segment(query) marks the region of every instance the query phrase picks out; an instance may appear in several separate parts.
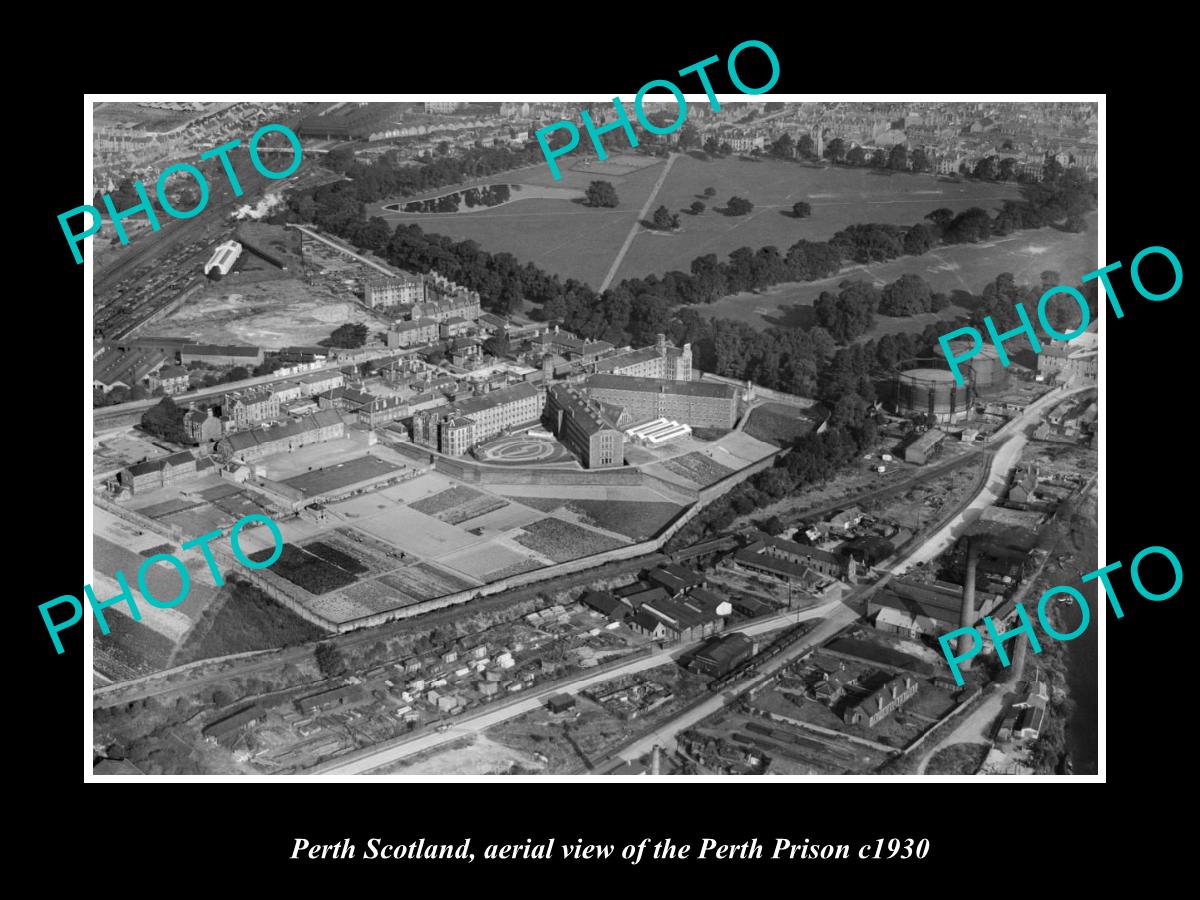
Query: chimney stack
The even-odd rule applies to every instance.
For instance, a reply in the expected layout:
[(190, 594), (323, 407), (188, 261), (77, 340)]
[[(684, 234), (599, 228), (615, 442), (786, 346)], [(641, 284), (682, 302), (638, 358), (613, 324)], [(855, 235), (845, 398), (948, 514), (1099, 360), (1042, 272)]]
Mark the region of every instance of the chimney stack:
[[(976, 574), (979, 550), (977, 543), (968, 539), (966, 576), (961, 608), (960, 627), (965, 628), (973, 628), (976, 617), (975, 608)], [(982, 640), (977, 632), (973, 634), (964, 634), (958, 639), (957, 654), (961, 656), (965, 655), (969, 649), (967, 640), (976, 641)], [(969, 661), (965, 661), (959, 664), (962, 669), (969, 668)]]
[(656, 743), (652, 750), (651, 775), (656, 776), (660, 774), (661, 762), (661, 748)]

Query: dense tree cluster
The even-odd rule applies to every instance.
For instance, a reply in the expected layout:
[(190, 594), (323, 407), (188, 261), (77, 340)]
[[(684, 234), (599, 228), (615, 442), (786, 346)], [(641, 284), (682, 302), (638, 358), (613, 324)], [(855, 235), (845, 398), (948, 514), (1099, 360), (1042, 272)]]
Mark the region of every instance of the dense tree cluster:
[(655, 229), (662, 230), (671, 230), (680, 227), (680, 220), (678, 214), (672, 214), (664, 205), (660, 205), (653, 214), (652, 220), (652, 224)]
[(811, 205), (806, 202), (800, 201), (793, 204), (792, 213), (794, 218), (806, 218), (811, 216), (812, 212)]
[(360, 323), (347, 323), (334, 330), (329, 338), (321, 343), (326, 346), (341, 348), (358, 348), (364, 345), (369, 335), (369, 329), (367, 325)]
[(745, 198), (734, 196), (728, 202), (726, 206), (726, 214), (732, 216), (740, 216), (749, 214), (753, 209), (753, 203)]
[(508, 201), (512, 195), (508, 184), (496, 184), (469, 188), (465, 191), (455, 192), (440, 197), (408, 202), (404, 207), (405, 211), (413, 213), (457, 212), (461, 204), (465, 204), (468, 208), (497, 206)]
[(327, 189), (351, 190), (359, 202), (368, 203), (390, 197), (416, 194), (436, 188), (507, 171), (541, 160), (543, 156), (537, 141), (531, 141), (521, 147), (468, 148), (453, 156), (443, 155), (411, 165), (396, 151), (389, 151), (368, 164), (355, 159), (352, 147), (340, 148), (329, 153), (321, 161), (323, 166), (348, 177), (350, 181), (328, 185)]
[(615, 188), (611, 182), (598, 180), (590, 183), (585, 193), (588, 205), (599, 208), (614, 208), (618, 206), (619, 200)]
[(143, 429), (150, 433), (171, 441), (180, 442), (186, 442), (184, 423), (186, 409), (179, 406), (169, 397), (163, 397), (159, 403), (149, 409), (143, 414), (141, 422)]
[[(723, 262), (713, 253), (693, 259), (689, 270), (622, 280), (601, 294), (582, 282), (551, 275), (531, 263), (521, 264), (512, 254), (484, 252), (475, 242), (426, 233), (415, 223), (391, 228), (382, 217), (367, 218), (354, 183), (342, 182), (290, 197), (289, 215), (305, 218), (404, 269), (423, 273), (433, 270), (480, 293), (486, 308), (504, 314), (520, 310), (526, 300), (535, 305), (531, 316), (558, 323), (584, 337), (644, 347), (660, 332), (683, 334), (697, 330), (700, 317), (687, 307), (714, 302), (733, 293), (763, 289), (784, 282), (807, 282), (836, 276), (846, 261), (864, 263), (926, 253), (938, 245), (977, 241), (1018, 228), (1037, 228), (1082, 214), (1095, 206), (1095, 186), (1073, 168), (1046, 183), (1024, 187), (1023, 199), (1006, 201), (995, 218), (978, 206), (956, 214), (947, 208), (933, 211), (924, 221), (906, 227), (872, 223), (849, 226), (825, 242), (801, 240), (783, 251), (773, 246), (737, 249)], [(912, 310), (937, 311), (949, 301), (911, 281), (891, 287), (887, 296), (859, 282), (843, 282), (837, 294), (826, 292), (817, 302), (817, 336), (802, 339), (831, 344), (853, 341), (871, 328), (874, 314), (910, 315)], [(811, 363), (795, 366), (785, 363), (778, 367), (764, 366), (767, 378), (753, 377), (770, 386), (803, 384), (813, 378)], [(590, 200), (606, 200), (612, 185), (593, 181)], [(724, 362), (716, 370), (728, 375), (748, 366)], [(1011, 308), (998, 308), (996, 320), (1002, 324), (1013, 316)], [(716, 194), (710, 186), (704, 196)]]

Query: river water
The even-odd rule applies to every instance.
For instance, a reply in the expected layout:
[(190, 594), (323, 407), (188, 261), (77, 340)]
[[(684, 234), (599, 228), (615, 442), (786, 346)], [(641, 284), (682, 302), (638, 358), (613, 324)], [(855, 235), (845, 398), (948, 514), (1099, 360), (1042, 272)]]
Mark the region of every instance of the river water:
[(1081, 636), (1070, 643), (1068, 651), (1068, 666), (1067, 679), (1071, 697), (1075, 704), (1075, 709), (1067, 725), (1067, 744), (1073, 764), (1073, 774), (1096, 774), (1098, 770), (1098, 627), (1094, 617), (1093, 622)]

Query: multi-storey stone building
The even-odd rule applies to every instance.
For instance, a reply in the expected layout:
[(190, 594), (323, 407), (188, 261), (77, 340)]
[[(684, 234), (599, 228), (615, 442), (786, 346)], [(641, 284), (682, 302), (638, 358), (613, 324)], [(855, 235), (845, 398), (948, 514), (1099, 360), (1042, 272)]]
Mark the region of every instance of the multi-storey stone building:
[(536, 424), (541, 414), (544, 403), (541, 391), (531, 383), (520, 383), (513, 386), (485, 392), (456, 401), (442, 408), (419, 411), (413, 414), (413, 441), (448, 455), (457, 456), (464, 454), (473, 446), (516, 428)]
[(425, 280), (418, 275), (406, 274), (398, 277), (383, 276), (368, 279), (363, 283), (364, 303), (370, 308), (382, 308), (405, 304), (423, 303), (426, 298)]
[(280, 399), (273, 391), (262, 389), (257, 390), (237, 391), (226, 393), (223, 397), (221, 405), (221, 414), (228, 429), (244, 429), (262, 422), (278, 418), (280, 414)]
[(685, 381), (692, 380), (692, 354), (690, 342), (685, 344), (681, 350), (669, 345), (664, 334), (658, 334), (655, 347), (623, 351), (599, 360), (595, 365), (595, 373)]
[(583, 383), (590, 398), (623, 407), (634, 421), (664, 417), (699, 428), (732, 429), (736, 423), (738, 404), (738, 389), (726, 384), (680, 381), (658, 378), (647, 378), (605, 374), (598, 374), (587, 377)]
[(560, 441), (579, 457), (585, 468), (618, 467), (624, 465), (624, 437), (609, 413), (598, 401), (590, 400), (574, 387), (565, 384), (552, 386), (548, 391), (544, 418)]

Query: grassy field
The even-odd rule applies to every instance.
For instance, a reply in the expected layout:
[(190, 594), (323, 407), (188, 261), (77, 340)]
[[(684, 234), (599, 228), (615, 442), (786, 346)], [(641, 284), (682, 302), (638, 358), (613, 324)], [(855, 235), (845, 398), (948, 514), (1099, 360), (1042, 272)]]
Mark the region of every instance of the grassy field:
[(629, 537), (637, 542), (655, 536), (682, 508), (674, 503), (612, 500), (556, 498), (523, 498), (525, 504), (547, 512), (562, 508), (575, 512), (587, 523)]
[(765, 403), (752, 411), (743, 431), (751, 436), (779, 447), (788, 446), (812, 429), (815, 423), (807, 417), (796, 407), (778, 403)]
[[(614, 280), (688, 269), (693, 258), (712, 252), (723, 258), (736, 248), (774, 245), (784, 250), (798, 239), (823, 240), (847, 225), (867, 221), (909, 225), (940, 206), (960, 211), (973, 206), (998, 207), (1002, 199), (1019, 196), (1015, 185), (941, 183), (933, 175), (878, 175), (858, 169), (821, 169), (777, 161), (750, 162), (735, 158), (702, 162), (685, 155), (678, 157), (654, 202), (674, 211), (684, 210), (710, 185), (718, 192), (699, 216), (683, 213), (681, 231), (670, 233), (643, 230), (638, 233)], [(591, 209), (569, 200), (533, 199), (511, 203), (497, 209), (469, 214), (402, 214), (383, 210), (384, 203), (370, 205), (367, 216), (379, 214), (390, 222), (416, 222), (427, 231), (475, 241), (490, 252), (506, 251), (563, 277), (575, 277), (597, 288), (659, 175), (662, 163), (622, 176), (601, 175), (586, 169), (566, 169), (561, 181), (554, 181), (546, 165), (535, 166), (504, 176), (508, 181), (581, 190), (597, 177), (613, 182), (621, 202), (617, 209)], [(749, 199), (756, 207), (749, 216), (728, 217), (716, 212), (735, 194)], [(787, 214), (795, 201), (804, 199), (813, 206), (813, 217), (798, 221)]]
[[(959, 289), (977, 294), (1000, 273), (1012, 272), (1019, 283), (1039, 284), (1042, 271), (1058, 271), (1064, 284), (1079, 284), (1079, 278), (1097, 267), (1096, 213), (1088, 214), (1089, 231), (1075, 235), (1053, 229), (1028, 231), (982, 243), (948, 246), (918, 257), (908, 256), (884, 263), (850, 267), (834, 277), (816, 282), (783, 284), (761, 292), (735, 294), (703, 308), (704, 314), (739, 320), (758, 327), (776, 325), (808, 327), (816, 322), (812, 307), (823, 290), (836, 291), (838, 284), (845, 279), (866, 280), (880, 286), (908, 273), (921, 276), (934, 290), (949, 293)], [(875, 327), (860, 339), (867, 340), (889, 333), (923, 330), (930, 322), (947, 321), (966, 315), (967, 310), (953, 304), (940, 312), (901, 318), (877, 316)]]
[(401, 213), (384, 209), (392, 200), (368, 205), (367, 216), (381, 215), (390, 225), (415, 223), (427, 232), (447, 235), (456, 240), (472, 239), (488, 252), (510, 252), (523, 262), (533, 262), (550, 273), (577, 278), (598, 288), (661, 171), (662, 162), (625, 176), (602, 175), (585, 170), (564, 169), (561, 180), (555, 181), (545, 163), (520, 169), (498, 178), (486, 178), (463, 187), (500, 181), (583, 192), (592, 180), (609, 180), (616, 188), (620, 203), (613, 209), (590, 208), (571, 199), (525, 198), (514, 192), (513, 202), (493, 209), (464, 213), (433, 214)]

